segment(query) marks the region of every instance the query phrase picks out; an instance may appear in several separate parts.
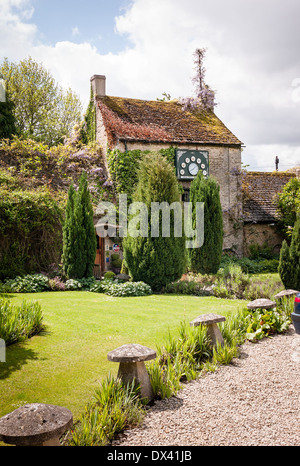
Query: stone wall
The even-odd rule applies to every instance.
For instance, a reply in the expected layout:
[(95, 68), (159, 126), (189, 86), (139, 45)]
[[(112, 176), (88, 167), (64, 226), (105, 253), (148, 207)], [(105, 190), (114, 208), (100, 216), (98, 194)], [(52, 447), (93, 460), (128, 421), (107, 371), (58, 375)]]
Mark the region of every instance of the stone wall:
[(277, 231), (276, 224), (244, 224), (244, 240), (243, 255), (248, 256), (250, 251), (249, 250), (249, 246), (257, 244), (261, 246), (267, 244), (271, 249), (273, 253), (278, 254), (280, 251), (283, 239), (284, 239), (282, 235)]

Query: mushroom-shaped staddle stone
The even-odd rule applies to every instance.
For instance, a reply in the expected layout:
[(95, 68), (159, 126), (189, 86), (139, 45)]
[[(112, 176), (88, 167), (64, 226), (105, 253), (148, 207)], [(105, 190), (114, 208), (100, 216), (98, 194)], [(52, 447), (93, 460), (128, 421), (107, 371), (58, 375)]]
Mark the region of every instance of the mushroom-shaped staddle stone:
[(118, 362), (131, 363), (136, 362), (147, 361), (156, 358), (156, 352), (148, 347), (143, 346), (139, 344), (126, 344), (108, 353), (107, 357), (109, 361)]
[(73, 425), (73, 418), (72, 413), (67, 409), (59, 406), (40, 404), (36, 403), (23, 406), (8, 414), (0, 419), (0, 440), (5, 443), (20, 446), (38, 446), (36, 445), (51, 446), (60, 445), (59, 438), (63, 433)]
[(247, 306), (248, 309), (253, 310), (261, 308), (262, 309), (270, 309), (275, 307), (277, 303), (268, 299), (263, 298), (261, 299), (257, 299), (249, 303)]
[(274, 296), (274, 299), (279, 299), (283, 297), (287, 297), (291, 296), (296, 295), (300, 292), (295, 290), (289, 289), (288, 290), (284, 290), (280, 292)]
[(131, 383), (135, 378), (136, 383), (140, 385), (141, 392), (141, 396), (150, 400), (153, 398), (153, 394), (150, 379), (146, 368), (144, 362), (156, 358), (156, 352), (153, 350), (139, 344), (126, 344), (108, 353), (107, 357), (109, 361), (120, 363), (118, 373), (118, 377), (126, 384)]
[(219, 322), (223, 322), (227, 319), (225, 317), (214, 313), (209, 314), (204, 314), (199, 316), (191, 322), (190, 321), (190, 326), (194, 326), (205, 325), (207, 326), (207, 333), (211, 340), (213, 346), (217, 346), (218, 343), (222, 345), (224, 344), (224, 340), (222, 335), (217, 325)]

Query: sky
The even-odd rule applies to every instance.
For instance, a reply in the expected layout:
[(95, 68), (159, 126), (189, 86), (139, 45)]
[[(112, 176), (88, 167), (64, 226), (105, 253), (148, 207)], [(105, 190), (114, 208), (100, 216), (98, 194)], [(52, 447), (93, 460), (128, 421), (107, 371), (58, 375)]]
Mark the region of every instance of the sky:
[(271, 171), (275, 170), (275, 157), (279, 156), (279, 170), (286, 170), (300, 164), (300, 30), (299, 26), (300, 0), (175, 0), (0, 0), (0, 63), (6, 57), (13, 63), (30, 56), (48, 69), (59, 84), (66, 88), (71, 87), (79, 96), (85, 109), (88, 103), (90, 88), (90, 77), (96, 74), (106, 75), (107, 95), (157, 100), (165, 91), (175, 98), (195, 95), (192, 80), (194, 73), (193, 52), (198, 48), (206, 48), (205, 63), (206, 72), (205, 81), (216, 93), (216, 114), (223, 122), (243, 143), (242, 161), (248, 170)]

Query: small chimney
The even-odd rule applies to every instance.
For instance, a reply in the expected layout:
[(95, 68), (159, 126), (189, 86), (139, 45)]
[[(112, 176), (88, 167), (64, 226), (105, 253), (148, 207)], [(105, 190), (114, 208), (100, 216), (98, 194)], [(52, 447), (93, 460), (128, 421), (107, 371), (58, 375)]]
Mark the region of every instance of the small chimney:
[(95, 98), (96, 97), (104, 97), (106, 94), (106, 77), (102, 75), (93, 75), (90, 80), (91, 81), (92, 89)]

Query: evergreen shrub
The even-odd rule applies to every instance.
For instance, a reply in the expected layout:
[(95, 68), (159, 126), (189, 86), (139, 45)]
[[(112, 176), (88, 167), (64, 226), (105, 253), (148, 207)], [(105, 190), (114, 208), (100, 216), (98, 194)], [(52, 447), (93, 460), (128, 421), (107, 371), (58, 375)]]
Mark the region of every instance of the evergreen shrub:
[(183, 233), (181, 237), (175, 237), (174, 232), (174, 212), (171, 208), (170, 217), (170, 237), (163, 237), (162, 232), (162, 215), (160, 211), (158, 237), (152, 237), (151, 228), (151, 202), (161, 203), (165, 202), (170, 205), (174, 202), (179, 202), (180, 197), (177, 179), (174, 170), (165, 157), (158, 153), (152, 153), (145, 156), (141, 162), (138, 177), (138, 182), (133, 197), (133, 201), (138, 202), (142, 202), (147, 207), (148, 219), (148, 223), (142, 225), (142, 220), (139, 227), (145, 229), (147, 236), (140, 235), (136, 237), (128, 235), (123, 242), (124, 256), (129, 273), (134, 281), (142, 281), (146, 283), (155, 291), (159, 291), (168, 283), (180, 278), (185, 270), (186, 264), (186, 257), (185, 238)]
[(193, 248), (189, 249), (189, 265), (192, 272), (199, 272), (203, 274), (216, 274), (221, 264), (223, 245), (223, 214), (220, 199), (219, 186), (215, 180), (210, 177), (206, 179), (199, 170), (198, 174), (191, 184), (190, 193), (190, 201), (193, 206), (193, 227), (195, 230), (196, 224), (196, 219), (195, 215), (196, 203), (200, 202), (204, 203), (204, 244), (199, 248)]

